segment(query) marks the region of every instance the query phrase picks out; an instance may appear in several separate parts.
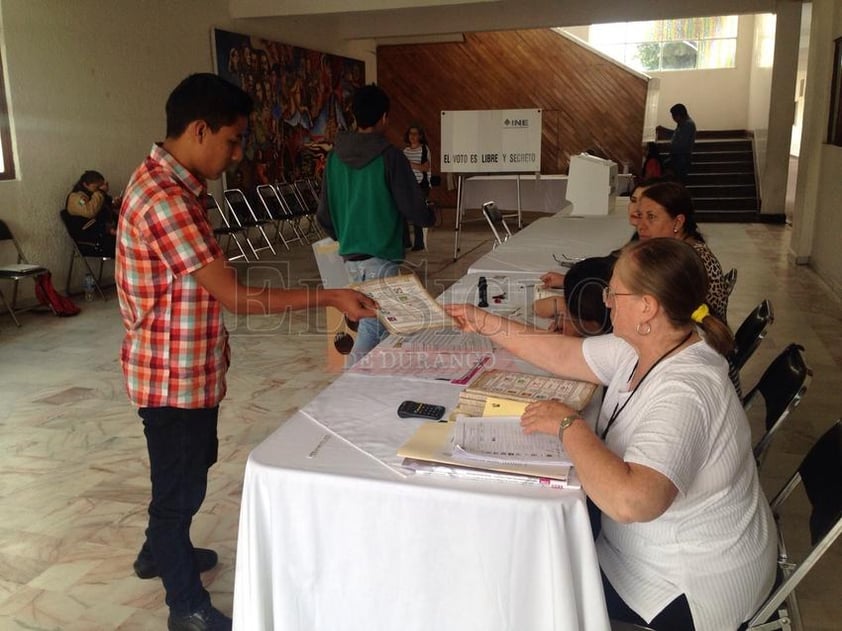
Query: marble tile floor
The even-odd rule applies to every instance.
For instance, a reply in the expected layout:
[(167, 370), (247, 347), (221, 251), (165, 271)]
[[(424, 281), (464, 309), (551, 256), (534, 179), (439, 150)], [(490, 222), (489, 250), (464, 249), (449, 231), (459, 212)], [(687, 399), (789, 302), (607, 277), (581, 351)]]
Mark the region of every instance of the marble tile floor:
[[(117, 356), (122, 330), (113, 289), (107, 302), (82, 303), (82, 314), (65, 320), (34, 312), (21, 314), (22, 328), (16, 329), (7, 314), (0, 315), (0, 623), (2, 629), (75, 631), (165, 629), (167, 613), (160, 582), (138, 580), (130, 568), (143, 534), (148, 488), (148, 465), (141, 423), (125, 397)], [(228, 395), (221, 408), (219, 463), (212, 469), (207, 499), (192, 528), (195, 543), (219, 550), (220, 565), (202, 577), (218, 608), (231, 612), (239, 503), (244, 465), (250, 450), (338, 375), (329, 352), (334, 331), (327, 331), (323, 313), (302, 312), (284, 316), (227, 317), (233, 354)], [(742, 373), (745, 387), (753, 385), (771, 359), (791, 341), (803, 344), (814, 375), (809, 392), (773, 444), (762, 473), (765, 490), (772, 494), (798, 463), (812, 441), (842, 413), (842, 305), (809, 268), (793, 266), (787, 257), (791, 228), (761, 224), (719, 224), (702, 226), (725, 269), (737, 266), (740, 275), (728, 310), (734, 326), (764, 297), (773, 300), (777, 321)], [(460, 261), (452, 262), (452, 212), (445, 210), (444, 226), (431, 230), (428, 251), (410, 253), (408, 264), (438, 290), (462, 275), (471, 262), (491, 248), (486, 224), (467, 224)], [(835, 545), (798, 591), (805, 630), (825, 631), (842, 629), (842, 576), (839, 572), (842, 544)], [(277, 260), (237, 268), (250, 283), (317, 285), (318, 273), (310, 248), (280, 251)], [(785, 531), (795, 555), (805, 548), (807, 505), (802, 493), (783, 519), (796, 519), (799, 525)], [(759, 436), (759, 407), (751, 416)]]

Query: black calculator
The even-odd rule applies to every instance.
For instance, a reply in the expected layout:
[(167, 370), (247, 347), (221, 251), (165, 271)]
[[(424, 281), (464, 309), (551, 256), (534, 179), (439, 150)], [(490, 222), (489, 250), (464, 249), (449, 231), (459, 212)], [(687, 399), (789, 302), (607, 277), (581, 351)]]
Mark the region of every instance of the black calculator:
[(419, 418), (431, 420), (439, 420), (444, 416), (445, 410), (445, 406), (406, 400), (401, 403), (398, 409), (398, 416), (401, 418)]

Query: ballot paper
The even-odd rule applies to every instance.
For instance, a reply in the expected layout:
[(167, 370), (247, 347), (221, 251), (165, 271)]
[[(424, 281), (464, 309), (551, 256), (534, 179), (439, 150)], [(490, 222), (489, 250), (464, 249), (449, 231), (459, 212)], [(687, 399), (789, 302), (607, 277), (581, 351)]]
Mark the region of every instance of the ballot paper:
[(517, 465), (521, 464), (534, 465), (548, 464), (553, 465), (571, 465), (570, 460), (557, 436), (541, 433), (525, 434), (521, 426), (520, 418), (516, 416), (482, 417), (467, 417), (459, 415), (453, 429), (453, 455), (458, 460), (501, 463)]

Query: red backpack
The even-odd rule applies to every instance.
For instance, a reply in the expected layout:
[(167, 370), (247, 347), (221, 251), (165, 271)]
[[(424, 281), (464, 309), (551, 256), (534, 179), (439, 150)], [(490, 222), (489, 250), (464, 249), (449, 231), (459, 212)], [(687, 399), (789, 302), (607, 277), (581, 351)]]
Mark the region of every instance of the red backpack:
[(75, 316), (80, 312), (80, 308), (69, 298), (61, 295), (55, 290), (51, 281), (51, 276), (50, 272), (45, 272), (35, 277), (35, 291), (36, 297), (41, 304), (47, 306), (59, 317), (64, 317)]

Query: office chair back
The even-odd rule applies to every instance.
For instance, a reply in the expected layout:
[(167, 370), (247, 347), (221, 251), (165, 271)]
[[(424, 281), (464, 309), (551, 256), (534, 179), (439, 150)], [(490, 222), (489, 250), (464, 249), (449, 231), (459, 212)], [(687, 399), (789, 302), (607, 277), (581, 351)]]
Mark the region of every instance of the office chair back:
[(761, 396), (765, 403), (765, 432), (754, 448), (755, 459), (760, 467), (773, 437), (793, 409), (799, 405), (812, 379), (812, 373), (803, 356), (804, 348), (797, 344), (790, 344), (773, 360), (756, 385), (743, 399), (744, 408), (750, 409), (757, 396)]
[(774, 322), (774, 315), (771, 302), (767, 299), (761, 302), (746, 318), (735, 333), (735, 347), (729, 360), (736, 370), (741, 369), (757, 348), (765, 336), (769, 326)]
[[(779, 568), (783, 579), (748, 623), (748, 631), (754, 631), (791, 628), (791, 614), (798, 619), (798, 609), (794, 591), (800, 582), (842, 533), (842, 419), (838, 419), (816, 442), (806, 455), (798, 469), (772, 501), (771, 506), (777, 522), (780, 522), (780, 507), (798, 485), (802, 482), (811, 507), (809, 526), (812, 548), (802, 562), (794, 565), (789, 559), (784, 541), (779, 529)], [(767, 622), (777, 611), (779, 620)], [(801, 628), (799, 619), (795, 628)], [(789, 599), (789, 606), (783, 603)]]

